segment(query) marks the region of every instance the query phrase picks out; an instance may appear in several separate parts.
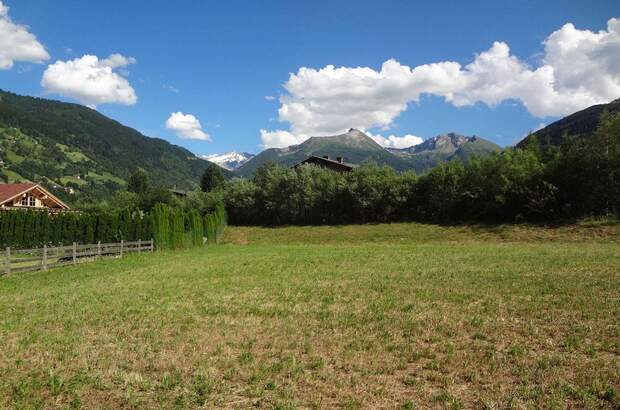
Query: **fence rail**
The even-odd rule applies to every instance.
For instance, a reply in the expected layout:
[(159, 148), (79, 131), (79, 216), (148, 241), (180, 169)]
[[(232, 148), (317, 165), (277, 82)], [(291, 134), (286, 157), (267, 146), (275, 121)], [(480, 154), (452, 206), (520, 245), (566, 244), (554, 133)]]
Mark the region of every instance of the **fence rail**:
[(130, 253), (153, 252), (154, 248), (154, 241), (153, 239), (146, 241), (139, 240), (129, 242), (123, 240), (117, 243), (111, 243), (81, 244), (74, 243), (68, 246), (47, 247), (31, 249), (13, 249), (9, 247), (5, 248), (3, 270), (0, 270), (0, 276), (12, 273), (45, 270), (52, 268), (86, 262), (105, 257), (117, 257), (121, 258), (126, 254)]

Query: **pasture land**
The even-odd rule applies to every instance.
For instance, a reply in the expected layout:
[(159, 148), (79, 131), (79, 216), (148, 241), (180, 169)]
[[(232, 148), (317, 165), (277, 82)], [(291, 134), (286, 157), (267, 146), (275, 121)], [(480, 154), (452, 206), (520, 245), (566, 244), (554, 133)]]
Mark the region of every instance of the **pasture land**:
[(518, 226), (486, 227), (446, 227), (406, 224), (329, 227), (227, 228), (223, 245), (178, 252), (161, 252), (0, 278), (0, 408), (376, 408), (620, 408), (620, 230), (617, 224), (592, 223), (558, 228)]

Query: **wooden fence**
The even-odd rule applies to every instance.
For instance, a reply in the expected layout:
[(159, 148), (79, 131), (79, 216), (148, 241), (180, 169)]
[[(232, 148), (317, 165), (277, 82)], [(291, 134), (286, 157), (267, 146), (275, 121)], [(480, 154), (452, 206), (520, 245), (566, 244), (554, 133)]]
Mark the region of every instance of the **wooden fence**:
[(8, 246), (5, 250), (4, 261), (4, 270), (0, 271), (0, 275), (18, 272), (23, 272), (45, 270), (52, 268), (86, 262), (105, 257), (118, 257), (122, 258), (124, 254), (130, 253), (153, 252), (154, 248), (154, 244), (153, 239), (146, 241), (137, 240), (139, 241), (127, 242), (122, 240), (118, 243), (102, 243), (81, 245), (76, 243), (68, 246), (47, 247), (32, 249), (12, 249)]

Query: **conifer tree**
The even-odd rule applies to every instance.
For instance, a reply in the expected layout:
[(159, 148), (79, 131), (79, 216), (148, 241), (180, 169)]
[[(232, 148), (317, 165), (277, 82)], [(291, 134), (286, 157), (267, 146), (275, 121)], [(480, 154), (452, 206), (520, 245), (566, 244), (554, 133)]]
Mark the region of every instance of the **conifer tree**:
[(20, 247), (23, 246), (24, 240), (25, 212), (21, 212), (13, 212), (14, 219), (13, 230), (13, 235), (12, 246)]
[(183, 212), (179, 209), (172, 210), (171, 227), (171, 247), (175, 249), (179, 249), (184, 247), (185, 241), (185, 224)]
[(153, 208), (150, 215), (153, 232), (153, 236), (156, 246), (160, 249), (166, 249), (170, 248), (170, 240), (171, 236), (170, 227), (170, 211), (168, 206), (158, 202)]

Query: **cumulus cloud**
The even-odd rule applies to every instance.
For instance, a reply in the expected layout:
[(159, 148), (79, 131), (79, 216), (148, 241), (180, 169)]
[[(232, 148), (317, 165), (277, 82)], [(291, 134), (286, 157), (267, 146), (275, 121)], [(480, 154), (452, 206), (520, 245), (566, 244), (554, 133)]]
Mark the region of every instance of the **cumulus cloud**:
[(0, 69), (9, 69), (13, 67), (15, 61), (20, 61), (38, 63), (42, 63), (50, 58), (50, 57), (44, 46), (38, 41), (35, 35), (29, 32), (29, 28), (24, 25), (14, 23), (9, 16), (9, 8), (0, 1)]
[(387, 148), (406, 148), (414, 146), (422, 143), (423, 139), (417, 136), (410, 134), (405, 135), (400, 137), (392, 135), (386, 137), (379, 135), (375, 135), (368, 133), (371, 138), (380, 145)]
[(173, 112), (166, 122), (166, 128), (174, 131), (180, 138), (209, 141), (211, 140), (210, 136), (202, 130), (202, 126), (199, 120), (193, 115), (180, 112)]
[(308, 138), (308, 136), (299, 134), (295, 135), (287, 131), (283, 130), (268, 131), (264, 129), (260, 129), (260, 135), (263, 148), (281, 148), (289, 146), (298, 144), (302, 142)]
[(114, 53), (107, 58), (102, 60), (101, 63), (103, 65), (112, 68), (112, 69), (117, 68), (125, 67), (129, 65), (134, 64), (137, 62), (135, 58), (131, 57), (127, 57), (117, 53)]
[(59, 61), (48, 66), (42, 77), (41, 84), (48, 92), (54, 93), (70, 97), (93, 108), (100, 104), (109, 103), (117, 103), (125, 105), (133, 105), (138, 101), (135, 91), (126, 78), (115, 70), (136, 63), (135, 59), (131, 57), (126, 57), (119, 54), (113, 54), (109, 57), (101, 60), (95, 55), (84, 55), (83, 57), (68, 61)]
[[(290, 131), (269, 131), (261, 132), (261, 136), (281, 135), (285, 132), (299, 137), (287, 136), (290, 141), (304, 135), (326, 135), (340, 133), (351, 127), (366, 129), (377, 127), (389, 127), (410, 103), (419, 101), (421, 94), (440, 96), (455, 106), (470, 106), (477, 103), (493, 106), (508, 100), (520, 101), (534, 117), (563, 116), (597, 103), (608, 102), (620, 96), (620, 19), (613, 18), (608, 21), (607, 29), (596, 32), (578, 29), (569, 23), (549, 35), (543, 42), (544, 52), (539, 67), (532, 67), (512, 54), (507, 43), (495, 41), (489, 49), (475, 55), (473, 61), (464, 66), (452, 60), (410, 67), (392, 59), (384, 62), (379, 70), (366, 67), (336, 67), (332, 65), (319, 69), (303, 67), (290, 75), (284, 86), (287, 93), (280, 97), (279, 120), (290, 124)], [(388, 138), (379, 139), (386, 147), (400, 142)]]

